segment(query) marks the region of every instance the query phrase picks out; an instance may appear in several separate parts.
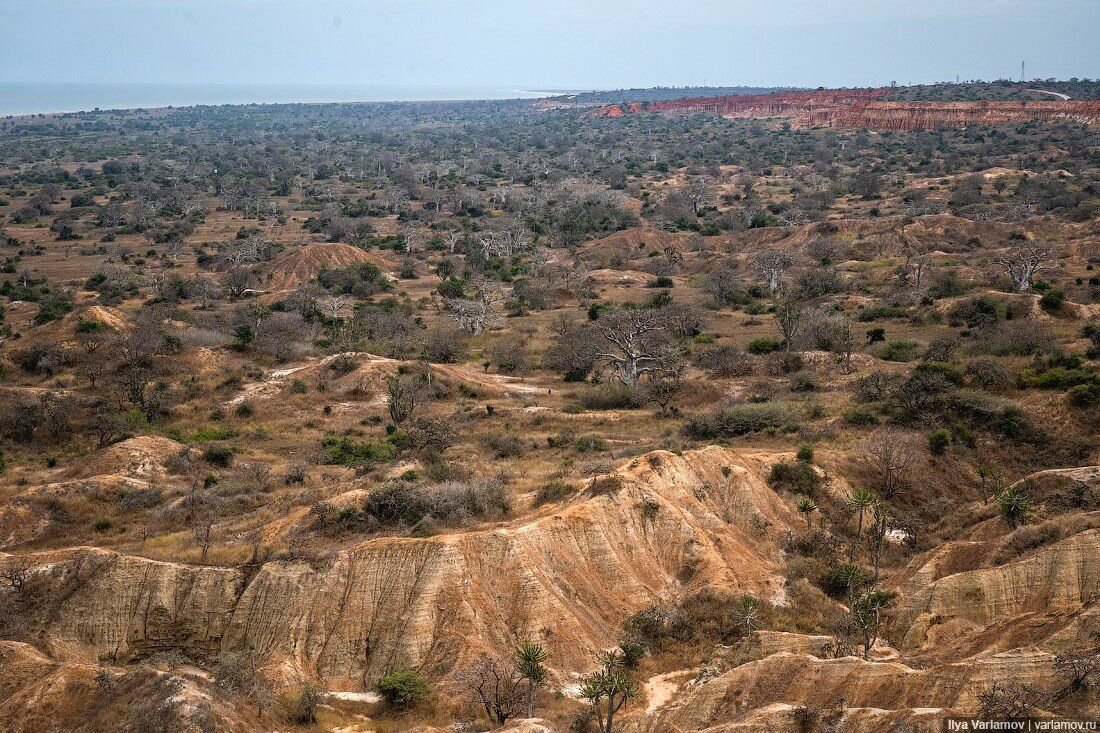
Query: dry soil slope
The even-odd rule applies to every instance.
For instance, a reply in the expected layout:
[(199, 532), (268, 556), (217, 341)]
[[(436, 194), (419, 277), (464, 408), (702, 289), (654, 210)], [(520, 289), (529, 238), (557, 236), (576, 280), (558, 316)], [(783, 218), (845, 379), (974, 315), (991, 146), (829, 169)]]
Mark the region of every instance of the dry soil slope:
[[(39, 648), (57, 660), (92, 663), (105, 655), (129, 658), (176, 647), (195, 660), (210, 662), (223, 650), (252, 647), (262, 654), (273, 671), (319, 678), (334, 686), (356, 688), (397, 667), (422, 666), (445, 674), (450, 666), (490, 646), (525, 638), (542, 638), (559, 671), (587, 669), (594, 652), (611, 644), (623, 619), (632, 612), (707, 584), (772, 595), (780, 591), (778, 538), (785, 529), (799, 524), (792, 511), (734, 451), (713, 447), (678, 455), (665, 452), (646, 454), (600, 482), (618, 490), (589, 498), (549, 515), (489, 530), (424, 538), (380, 538), (338, 553), (327, 567), (312, 567), (304, 562), (271, 562), (249, 577), (237, 569), (185, 566), (84, 547), (30, 555), (32, 592), (41, 596), (30, 619)], [(0, 556), (0, 563), (15, 562), (13, 556)]]

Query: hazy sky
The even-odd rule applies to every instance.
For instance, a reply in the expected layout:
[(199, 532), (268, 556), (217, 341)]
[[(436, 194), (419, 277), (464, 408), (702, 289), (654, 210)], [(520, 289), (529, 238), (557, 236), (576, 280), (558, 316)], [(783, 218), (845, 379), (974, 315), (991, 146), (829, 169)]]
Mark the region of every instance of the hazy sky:
[(867, 85), (975, 78), (1018, 76), (1021, 57), (1028, 60), (1028, 77), (1100, 77), (1100, 0), (542, 0), (0, 0), (0, 81), (405, 84), (571, 88), (701, 84), (790, 85)]

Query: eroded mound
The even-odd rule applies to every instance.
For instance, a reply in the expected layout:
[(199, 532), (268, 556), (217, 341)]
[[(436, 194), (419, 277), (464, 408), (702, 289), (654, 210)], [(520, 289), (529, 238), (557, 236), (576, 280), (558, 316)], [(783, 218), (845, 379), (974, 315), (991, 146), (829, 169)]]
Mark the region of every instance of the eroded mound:
[(344, 268), (364, 262), (373, 261), (372, 257), (362, 249), (346, 244), (334, 242), (308, 244), (278, 258), (270, 263), (262, 286), (264, 290), (280, 292), (294, 289), (314, 279), (321, 271)]
[(255, 649), (276, 676), (303, 676), (351, 687), (367, 684), (390, 670), (411, 666), (443, 674), (485, 648), (541, 637), (561, 671), (583, 671), (595, 652), (612, 644), (623, 618), (649, 604), (672, 601), (688, 591), (711, 586), (775, 597), (780, 591), (778, 540), (800, 520), (734, 451), (713, 447), (678, 455), (660, 451), (639, 458), (614, 473), (595, 479), (586, 499), (550, 515), (496, 529), (418, 539), (378, 538), (338, 553), (326, 567), (301, 562), (273, 562), (251, 569), (195, 567), (83, 548), (4, 558), (4, 564), (25, 563), (29, 575), (22, 597), (32, 636), (56, 659), (90, 663), (106, 656), (124, 661), (175, 648), (197, 661), (212, 663), (223, 650)]

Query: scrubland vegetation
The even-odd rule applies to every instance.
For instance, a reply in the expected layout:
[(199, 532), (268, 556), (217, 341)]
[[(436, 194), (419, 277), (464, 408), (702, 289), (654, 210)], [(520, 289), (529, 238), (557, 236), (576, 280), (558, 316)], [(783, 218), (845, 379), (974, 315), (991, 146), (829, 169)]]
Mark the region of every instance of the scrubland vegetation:
[[(250, 725), (332, 729), (369, 713), (374, 731), (465, 721), (494, 726), (538, 713), (560, 729), (617, 731), (653, 692), (645, 680), (682, 669), (709, 680), (732, 668), (762, 631), (830, 638), (825, 658), (898, 659), (919, 669), (971, 659), (955, 646), (905, 638), (901, 598), (930, 557), (938, 558), (927, 583), (961, 572), (996, 572), (1100, 528), (1100, 479), (1068, 470), (1100, 464), (1100, 157), (1095, 128), (1071, 122), (902, 133), (791, 127), (780, 120), (725, 120), (703, 115), (600, 118), (518, 102), (368, 105), (276, 105), (90, 113), (0, 120), (0, 519), (0, 639), (40, 644), (58, 579), (31, 561), (37, 554), (90, 545), (131, 557), (241, 573), (238, 594), (269, 564), (331, 572), (350, 548), (433, 539), (445, 545), (482, 531), (527, 532), (538, 520), (625, 502), (623, 466), (658, 449), (683, 457), (703, 476), (711, 443), (735, 450), (780, 505), (737, 525), (737, 503), (724, 519), (766, 550), (782, 593), (699, 576), (689, 557), (669, 585), (634, 608), (619, 600), (605, 646), (562, 652), (550, 627), (476, 640), (477, 653), (400, 658), (355, 683), (382, 698), (369, 704), (327, 697), (324, 670), (279, 668), (265, 650), (223, 640), (206, 649), (189, 639), (100, 659), (102, 674), (83, 694), (106, 717), (122, 697), (213, 680), (214, 702), (246, 707)], [(982, 710), (1095, 711), (1096, 623), (1052, 651), (1051, 686), (1031, 679), (982, 691)], [(897, 99), (987, 98), (999, 85), (896, 89)], [(641, 527), (659, 526), (670, 510), (648, 494), (630, 509)], [(831, 712), (806, 705), (801, 730), (822, 730)], [(1096, 83), (1075, 81), (1048, 87), (1094, 99)], [(690, 501), (712, 502), (720, 487), (709, 477)], [(97, 560), (64, 579), (74, 590), (98, 569)]]

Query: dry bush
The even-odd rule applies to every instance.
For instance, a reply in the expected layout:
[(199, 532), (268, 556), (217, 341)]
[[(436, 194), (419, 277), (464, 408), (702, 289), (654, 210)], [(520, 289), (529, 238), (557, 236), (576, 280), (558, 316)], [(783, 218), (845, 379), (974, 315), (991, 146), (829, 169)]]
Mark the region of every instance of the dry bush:
[(725, 378), (748, 376), (755, 372), (756, 366), (754, 358), (735, 345), (725, 344), (703, 350), (695, 357), (695, 364), (713, 376)]
[(1100, 527), (1100, 517), (1078, 514), (1069, 516), (1058, 517), (1035, 525), (1024, 525), (1017, 528), (1005, 539), (991, 560), (991, 565), (1001, 565), (1015, 560), (1030, 552), (1079, 533)]
[(477, 481), (450, 481), (427, 487), (417, 487), (401, 482), (391, 482), (371, 491), (364, 505), (363, 512), (384, 525), (415, 525), (426, 520), (451, 525), (460, 525), (471, 520), (506, 515), (511, 509), (511, 498), (503, 482), (498, 479)]

